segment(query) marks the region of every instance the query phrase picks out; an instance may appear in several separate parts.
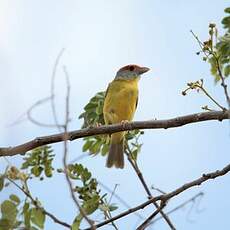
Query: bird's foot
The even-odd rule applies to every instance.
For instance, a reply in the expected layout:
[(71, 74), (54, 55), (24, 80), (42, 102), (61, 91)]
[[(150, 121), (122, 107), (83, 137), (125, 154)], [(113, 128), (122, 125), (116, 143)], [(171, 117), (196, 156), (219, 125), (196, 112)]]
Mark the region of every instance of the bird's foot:
[(103, 125), (102, 124), (97, 122), (95, 123), (95, 127), (99, 127)]
[(91, 129), (92, 128), (97, 128), (103, 125), (100, 123), (96, 123), (98, 122), (94, 123), (96, 124), (90, 125), (87, 127)]
[(125, 124), (129, 123), (129, 120), (123, 120), (122, 119), (121, 124), (125, 125)]

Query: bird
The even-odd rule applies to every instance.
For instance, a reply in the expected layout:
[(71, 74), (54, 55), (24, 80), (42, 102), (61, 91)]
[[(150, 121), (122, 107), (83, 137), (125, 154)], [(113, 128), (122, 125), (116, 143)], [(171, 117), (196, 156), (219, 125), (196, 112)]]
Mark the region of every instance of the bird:
[[(103, 108), (103, 115), (106, 126), (107, 125), (122, 123), (132, 121), (138, 102), (138, 82), (142, 74), (147, 73), (150, 69), (146, 67), (142, 67), (135, 64), (130, 64), (123, 67), (118, 70), (113, 81), (109, 83), (105, 94), (105, 98)], [(106, 167), (110, 168), (114, 166), (121, 169), (124, 168), (124, 141), (125, 131), (121, 132), (113, 133), (110, 138), (110, 145), (106, 163)]]

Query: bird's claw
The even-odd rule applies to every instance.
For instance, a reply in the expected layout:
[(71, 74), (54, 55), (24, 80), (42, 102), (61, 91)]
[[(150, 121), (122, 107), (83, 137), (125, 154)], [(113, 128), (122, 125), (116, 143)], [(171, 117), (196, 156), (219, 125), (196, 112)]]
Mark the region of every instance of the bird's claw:
[(128, 124), (130, 122), (127, 120), (123, 120), (122, 119), (121, 124), (125, 125), (123, 124)]

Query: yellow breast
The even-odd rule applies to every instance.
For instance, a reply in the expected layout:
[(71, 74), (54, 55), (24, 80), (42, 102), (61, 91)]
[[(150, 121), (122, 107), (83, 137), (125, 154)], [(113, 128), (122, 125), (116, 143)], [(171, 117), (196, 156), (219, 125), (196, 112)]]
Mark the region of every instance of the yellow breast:
[(109, 84), (109, 86), (107, 90), (107, 93), (105, 98), (103, 111), (104, 115), (105, 122), (106, 124), (110, 124), (119, 123), (124, 120), (132, 120), (136, 109), (136, 105), (138, 97), (138, 79), (124, 80), (118, 79), (120, 80), (115, 80)]

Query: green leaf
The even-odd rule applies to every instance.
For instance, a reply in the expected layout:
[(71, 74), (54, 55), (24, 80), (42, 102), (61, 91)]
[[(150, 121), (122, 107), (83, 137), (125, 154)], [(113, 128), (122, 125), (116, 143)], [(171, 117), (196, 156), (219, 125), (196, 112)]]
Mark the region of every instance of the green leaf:
[(41, 209), (36, 208), (32, 208), (31, 211), (31, 220), (34, 224), (43, 229), (44, 228), (45, 216), (45, 215)]
[(109, 145), (107, 144), (103, 144), (103, 148), (102, 146), (101, 152), (102, 156), (106, 155), (109, 151)]
[(21, 228), (17, 228), (24, 222), (20, 221), (16, 221), (13, 227), (13, 229), (19, 229)]
[(0, 191), (3, 189), (4, 185), (4, 176), (2, 175), (0, 175)]
[(132, 153), (132, 158), (136, 161), (137, 160), (138, 150), (139, 149), (135, 149), (134, 151), (132, 151), (131, 155)]
[(114, 204), (111, 204), (109, 207), (110, 212), (114, 211), (119, 208)]
[(97, 123), (99, 123), (104, 124), (103, 111), (103, 106), (105, 94), (105, 92), (100, 92), (95, 95), (95, 96), (91, 98), (89, 102), (84, 108), (84, 112), (80, 114), (79, 119), (83, 118), (84, 120), (84, 124), (83, 122), (82, 128), (87, 128), (85, 127), (93, 126)]
[(14, 194), (11, 194), (9, 198), (17, 204), (15, 205), (19, 205), (20, 204), (20, 200), (19, 197)]
[(72, 227), (71, 225), (71, 230), (79, 230), (80, 224), (83, 218), (81, 214), (77, 215), (73, 222)]
[(44, 171), (46, 176), (48, 177), (52, 177), (52, 169), (51, 165), (45, 165), (45, 170)]
[(84, 108), (85, 111), (86, 109), (86, 111), (90, 109), (95, 108), (97, 107), (97, 103), (94, 102), (94, 103), (91, 102), (87, 104)]
[(101, 141), (96, 141), (90, 148), (90, 153), (95, 154), (99, 153), (100, 149), (102, 144)]
[(230, 15), (230, 7), (227, 7), (224, 11), (225, 13), (229, 13)]
[(110, 211), (109, 210), (109, 208), (107, 204), (100, 204), (99, 207), (100, 210), (104, 212)]
[(54, 170), (52, 166), (52, 162), (54, 158), (55, 155), (51, 153), (53, 153), (53, 151), (50, 146), (45, 145), (45, 146), (40, 147), (36, 148), (30, 152), (27, 153), (23, 163), (21, 169), (26, 169), (26, 168), (30, 169), (30, 172), (36, 177), (40, 177), (43, 171), (46, 177), (52, 177), (52, 171)]
[(31, 169), (31, 172), (37, 177), (39, 177), (41, 174), (43, 170), (43, 168), (37, 165), (35, 166)]
[(98, 105), (96, 109), (96, 113), (97, 115), (101, 115), (103, 112), (103, 108), (101, 104), (102, 103), (98, 103)]
[(24, 225), (29, 229), (31, 225), (30, 226), (31, 216), (31, 210), (29, 208), (30, 204), (26, 202), (25, 202), (23, 207), (24, 221)]
[(81, 177), (82, 175), (82, 179), (84, 183), (85, 182), (91, 178), (91, 174), (87, 169), (86, 167), (83, 171)]
[(225, 65), (224, 72), (225, 77), (228, 77), (230, 74), (230, 65), (227, 65), (226, 67)]
[(86, 214), (89, 215), (93, 213), (99, 206), (99, 204), (100, 196), (98, 195), (94, 195), (94, 197), (92, 197), (92, 198), (88, 200), (83, 203), (83, 208)]
[(2, 218), (5, 219), (9, 220), (12, 224), (13, 223), (17, 220), (16, 219), (18, 211), (15, 204), (9, 200), (5, 200), (1, 205)]
[(23, 212), (27, 212), (29, 208), (30, 204), (27, 202), (25, 202), (23, 208)]
[(83, 146), (82, 151), (85, 152), (92, 146), (93, 142), (94, 141), (87, 140)]
[(12, 228), (11, 222), (7, 219), (2, 219), (4, 218), (0, 219), (0, 229), (3, 230), (11, 230)]

